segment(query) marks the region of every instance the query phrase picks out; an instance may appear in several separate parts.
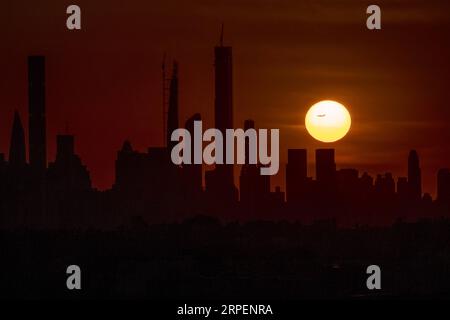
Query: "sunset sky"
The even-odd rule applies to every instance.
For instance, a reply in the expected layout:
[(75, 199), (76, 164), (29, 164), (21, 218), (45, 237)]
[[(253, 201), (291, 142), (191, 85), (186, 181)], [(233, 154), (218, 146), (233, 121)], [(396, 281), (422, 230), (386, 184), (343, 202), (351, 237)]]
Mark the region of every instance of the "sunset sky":
[[(28, 127), (27, 96), (27, 55), (45, 54), (47, 66), (47, 128), (50, 161), (54, 159), (56, 134), (65, 132), (67, 122), (70, 133), (76, 135), (76, 150), (90, 170), (94, 185), (101, 189), (109, 188), (113, 182), (116, 153), (125, 139), (130, 139), (134, 148), (143, 151), (149, 146), (162, 146), (161, 84), (161, 61), (164, 52), (180, 62), (180, 125), (195, 112), (200, 112), (207, 126), (213, 126), (214, 108), (213, 75), (213, 47), (218, 44), (221, 22), (225, 23), (225, 44), (233, 46), (234, 72), (234, 119), (236, 127), (242, 127), (244, 119), (254, 119), (258, 128), (280, 128), (280, 174), (272, 179), (274, 185), (281, 184), (284, 190), (284, 166), (288, 148), (307, 148), (311, 164), (309, 174), (314, 175), (313, 157), (315, 147), (335, 147), (338, 168), (353, 167), (373, 174), (391, 171), (395, 176), (406, 175), (407, 154), (411, 148), (416, 148), (421, 158), (425, 192), (435, 193), (435, 181), (438, 168), (450, 166), (450, 2), (442, 0), (414, 0), (376, 1), (382, 11), (382, 31), (369, 31), (366, 27), (366, 9), (372, 2), (353, 0), (291, 0), (117, 1), (37, 1), (6, 0), (0, 11), (1, 66), (0, 89), (0, 154), (8, 152), (14, 108), (19, 110), (25, 127)], [(311, 104), (324, 99), (332, 99), (344, 104), (352, 114), (352, 128), (344, 139), (336, 143), (326, 144), (313, 140), (304, 129), (304, 117)], [(66, 30), (66, 7), (71, 4), (80, 5), (82, 12), (82, 31)]]

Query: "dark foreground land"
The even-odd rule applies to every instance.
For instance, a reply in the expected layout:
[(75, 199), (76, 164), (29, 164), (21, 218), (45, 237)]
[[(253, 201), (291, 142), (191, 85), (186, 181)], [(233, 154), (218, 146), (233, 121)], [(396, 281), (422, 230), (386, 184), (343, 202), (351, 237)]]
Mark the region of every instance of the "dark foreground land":
[[(114, 231), (40, 231), (22, 230), (1, 232), (0, 264), (0, 298), (126, 298), (181, 299), (288, 299), (311, 298), (385, 298), (450, 297), (450, 219), (424, 220), (413, 223), (396, 223), (390, 227), (359, 227), (339, 229), (331, 221), (305, 226), (298, 223), (257, 221), (244, 224), (234, 223), (222, 224), (216, 220), (203, 215), (182, 223), (148, 226), (138, 221), (131, 226)], [(79, 265), (82, 271), (82, 291), (69, 291), (66, 287), (66, 267), (73, 264)], [(366, 289), (366, 267), (373, 264), (380, 266), (382, 274), (382, 289), (374, 292)]]

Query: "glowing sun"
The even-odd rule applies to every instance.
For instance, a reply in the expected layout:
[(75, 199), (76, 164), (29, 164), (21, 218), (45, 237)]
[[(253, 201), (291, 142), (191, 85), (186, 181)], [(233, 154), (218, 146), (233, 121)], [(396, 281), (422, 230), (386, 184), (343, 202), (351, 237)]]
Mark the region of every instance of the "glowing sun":
[(312, 106), (307, 113), (305, 119), (305, 125), (307, 130), (312, 137), (320, 141), (328, 143), (337, 141), (344, 137), (348, 132), (351, 126), (351, 118), (349, 113), (345, 106), (335, 101), (329, 100), (325, 100), (317, 103)]

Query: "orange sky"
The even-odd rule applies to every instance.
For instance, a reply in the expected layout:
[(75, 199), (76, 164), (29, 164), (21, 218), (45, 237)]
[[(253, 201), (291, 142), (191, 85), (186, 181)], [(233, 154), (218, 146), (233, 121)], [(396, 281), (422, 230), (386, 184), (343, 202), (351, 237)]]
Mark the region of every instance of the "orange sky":
[[(2, 74), (0, 81), (0, 152), (7, 153), (14, 109), (19, 110), (27, 126), (27, 108), (26, 57), (30, 54), (43, 54), (47, 56), (47, 105), (49, 160), (54, 158), (55, 134), (64, 132), (67, 121), (71, 133), (76, 135), (77, 152), (90, 169), (94, 184), (100, 188), (109, 188), (114, 178), (114, 163), (116, 152), (126, 138), (130, 139), (134, 147), (143, 151), (148, 146), (162, 144), (160, 61), (164, 51), (180, 62), (180, 107), (181, 123), (196, 111), (200, 112), (207, 125), (213, 126), (213, 46), (218, 43), (220, 24), (225, 22), (225, 43), (234, 47), (234, 100), (235, 126), (242, 126), (244, 119), (253, 118), (259, 128), (281, 128), (281, 163), (286, 161), (287, 148), (308, 148), (312, 164), (315, 147), (336, 147), (338, 168), (353, 167), (373, 173), (391, 171), (396, 175), (406, 175), (406, 160), (409, 149), (416, 148), (421, 158), (426, 191), (435, 192), (435, 178), (438, 167), (450, 167), (450, 110), (448, 106), (450, 75), (450, 45), (447, 39), (450, 32), (450, 4), (446, 1), (377, 1), (382, 10), (382, 31), (370, 31), (365, 28), (366, 8), (371, 3), (357, 0), (302, 1), (298, 0), (142, 1), (76, 1), (82, 10), (82, 31), (68, 31), (65, 26), (67, 1), (16, 1), (6, 1), (0, 12), (0, 27)], [(346, 105), (352, 116), (353, 126), (349, 134), (337, 143), (325, 144), (314, 141), (307, 133), (303, 125), (304, 116), (310, 105), (322, 99), (334, 99)], [(284, 164), (278, 176), (273, 178), (274, 184), (283, 184)]]

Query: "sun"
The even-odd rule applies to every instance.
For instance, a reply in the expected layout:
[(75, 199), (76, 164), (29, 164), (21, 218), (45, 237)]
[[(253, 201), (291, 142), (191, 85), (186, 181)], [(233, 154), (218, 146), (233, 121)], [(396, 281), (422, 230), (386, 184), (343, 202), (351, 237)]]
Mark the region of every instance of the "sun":
[(348, 132), (351, 126), (351, 118), (350, 114), (344, 105), (335, 101), (329, 100), (324, 100), (312, 105), (305, 117), (305, 125), (307, 130), (312, 137), (322, 142), (328, 143), (337, 141), (343, 138)]

